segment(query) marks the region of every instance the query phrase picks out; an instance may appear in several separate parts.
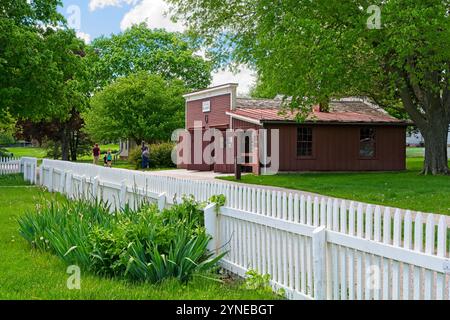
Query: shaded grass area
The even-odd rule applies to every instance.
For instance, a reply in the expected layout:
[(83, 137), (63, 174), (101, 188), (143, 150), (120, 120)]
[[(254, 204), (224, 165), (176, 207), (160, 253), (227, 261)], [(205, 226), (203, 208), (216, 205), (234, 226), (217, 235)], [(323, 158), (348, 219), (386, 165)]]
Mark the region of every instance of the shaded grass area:
[(23, 180), (23, 178), (22, 174), (18, 173), (20, 174), (0, 175), (0, 187), (11, 186), (25, 186), (29, 185), (29, 183)]
[[(419, 174), (422, 167), (423, 157), (407, 158), (407, 170), (402, 172), (374, 172), (352, 173), (300, 173), (280, 174), (272, 176), (243, 175), (241, 182), (251, 184), (275, 186), (306, 191), (347, 199), (426, 212), (440, 213), (450, 215), (450, 176), (423, 176)], [(220, 179), (235, 181), (233, 177), (221, 177)]]
[(33, 209), (40, 199), (53, 197), (56, 202), (59, 196), (53, 196), (35, 187), (1, 187), (0, 193), (0, 299), (181, 299), (213, 299), (217, 300), (230, 299), (274, 299), (273, 295), (242, 288), (240, 281), (226, 281), (222, 283), (201, 277), (197, 277), (187, 285), (183, 285), (175, 280), (166, 281), (159, 285), (135, 284), (119, 280), (107, 279), (81, 272), (81, 290), (68, 290), (66, 284), (69, 276), (66, 272), (65, 263), (53, 255), (34, 250), (18, 234), (17, 218), (23, 215), (25, 211)]

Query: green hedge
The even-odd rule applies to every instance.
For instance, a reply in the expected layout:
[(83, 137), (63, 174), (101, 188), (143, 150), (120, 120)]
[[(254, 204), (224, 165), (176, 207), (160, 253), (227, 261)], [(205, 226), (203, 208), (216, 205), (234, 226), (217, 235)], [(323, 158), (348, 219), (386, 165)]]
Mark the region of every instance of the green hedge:
[[(159, 143), (157, 144), (152, 144), (149, 146), (150, 152), (150, 168), (173, 168), (177, 166), (172, 161), (171, 156), (174, 145), (173, 143)], [(140, 146), (131, 150), (129, 154), (128, 161), (133, 164), (134, 164), (136, 169), (138, 169), (142, 167), (141, 163), (142, 157), (141, 147)]]

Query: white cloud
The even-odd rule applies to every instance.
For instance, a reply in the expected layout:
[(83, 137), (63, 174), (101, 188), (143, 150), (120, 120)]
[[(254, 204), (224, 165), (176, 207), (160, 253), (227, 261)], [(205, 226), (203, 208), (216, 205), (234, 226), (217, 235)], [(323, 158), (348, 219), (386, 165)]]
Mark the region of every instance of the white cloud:
[(80, 39), (84, 40), (85, 42), (85, 43), (89, 44), (91, 41), (91, 36), (89, 34), (79, 31), (77, 33), (76, 31), (76, 36)]
[(167, 30), (172, 32), (177, 31), (181, 32), (185, 30), (181, 23), (176, 23), (172, 22), (167, 14), (169, 7), (165, 1), (161, 0), (143, 0), (135, 6), (127, 13), (125, 15), (121, 22), (121, 30), (124, 30), (130, 27), (134, 24), (138, 24), (144, 22), (146, 22), (149, 28), (163, 28)]
[(221, 85), (227, 83), (238, 83), (239, 85), (237, 89), (239, 95), (244, 96), (248, 95), (252, 86), (253, 86), (256, 80), (256, 73), (250, 69), (242, 65), (237, 73), (232, 72), (227, 70), (223, 71), (219, 71), (213, 74), (212, 86)]
[[(181, 32), (186, 30), (181, 22), (175, 23), (171, 21), (167, 13), (169, 8), (168, 4), (163, 0), (90, 0), (89, 6), (91, 10), (108, 6), (120, 6), (123, 4), (128, 4), (133, 5), (133, 8), (125, 14), (120, 24), (121, 31), (123, 31), (135, 24), (145, 22), (150, 29), (158, 28), (162, 28), (172, 32), (176, 31)], [(239, 83), (238, 94), (243, 95), (248, 95), (251, 88), (254, 84), (256, 79), (256, 73), (243, 65), (236, 74), (228, 70), (222, 70), (213, 74), (212, 86), (233, 82)], [(204, 50), (200, 50), (197, 54), (205, 56)]]
[(137, 0), (90, 0), (89, 3), (89, 7), (90, 11), (94, 11), (98, 9), (102, 9), (109, 6), (118, 7), (122, 6), (123, 4), (134, 5), (139, 1)]

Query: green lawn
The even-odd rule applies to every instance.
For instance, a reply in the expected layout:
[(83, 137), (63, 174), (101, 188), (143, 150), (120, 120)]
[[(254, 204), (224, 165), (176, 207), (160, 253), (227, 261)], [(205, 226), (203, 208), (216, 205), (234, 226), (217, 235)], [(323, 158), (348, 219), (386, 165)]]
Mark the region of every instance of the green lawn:
[(10, 148), (6, 148), (7, 151), (14, 154), (12, 155), (15, 157), (34, 157), (39, 159), (44, 158), (46, 154), (46, 150), (44, 148), (34, 147), (12, 147)]
[[(46, 150), (44, 148), (36, 147), (9, 147), (11, 148), (6, 148), (7, 151), (13, 153), (14, 157), (35, 157), (39, 159), (44, 158), (45, 158), (46, 154)], [(107, 144), (105, 145), (100, 145), (100, 149), (104, 152), (106, 152), (109, 148), (113, 151), (119, 151), (119, 148), (120, 149), (118, 144)], [(92, 155), (84, 155), (86, 156), (81, 156), (79, 160), (83, 160), (87, 161), (92, 159)]]
[(176, 281), (169, 281), (160, 285), (138, 284), (131, 284), (124, 281), (107, 279), (88, 274), (81, 274), (81, 290), (68, 290), (66, 284), (68, 277), (65, 264), (53, 255), (32, 250), (26, 242), (18, 233), (17, 218), (27, 210), (31, 210), (42, 197), (49, 199), (51, 195), (35, 187), (26, 186), (18, 176), (8, 178), (0, 177), (0, 300), (7, 299), (156, 299), (215, 299), (219, 300), (228, 299), (273, 299), (274, 295), (261, 293), (241, 288), (240, 283), (227, 281), (222, 283), (198, 277), (188, 285), (182, 285)]
[[(314, 173), (280, 174), (273, 176), (265, 176), (243, 175), (241, 182), (260, 185), (269, 185), (312, 192), (347, 199), (426, 212), (440, 213), (450, 215), (450, 176), (423, 176), (419, 175), (422, 164), (423, 158), (417, 157), (407, 159), (408, 170), (403, 172), (343, 173)], [(220, 179), (234, 181), (234, 177), (224, 177)]]

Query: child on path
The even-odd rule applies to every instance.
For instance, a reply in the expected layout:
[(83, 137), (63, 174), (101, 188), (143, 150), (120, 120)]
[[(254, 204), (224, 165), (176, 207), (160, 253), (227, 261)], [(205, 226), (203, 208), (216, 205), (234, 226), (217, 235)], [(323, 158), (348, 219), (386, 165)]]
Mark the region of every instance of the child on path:
[(107, 166), (111, 168), (112, 166), (112, 156), (111, 151), (109, 148), (108, 151), (106, 155)]

